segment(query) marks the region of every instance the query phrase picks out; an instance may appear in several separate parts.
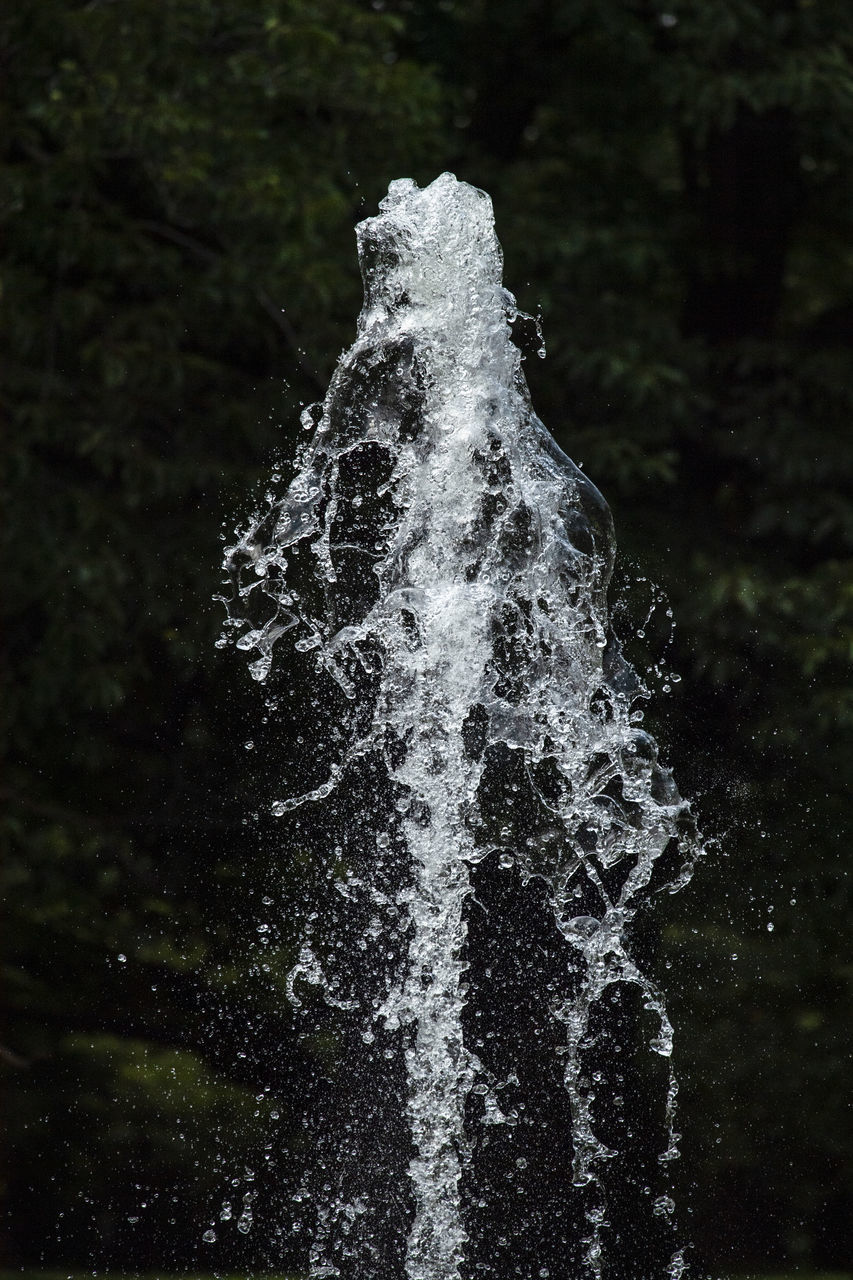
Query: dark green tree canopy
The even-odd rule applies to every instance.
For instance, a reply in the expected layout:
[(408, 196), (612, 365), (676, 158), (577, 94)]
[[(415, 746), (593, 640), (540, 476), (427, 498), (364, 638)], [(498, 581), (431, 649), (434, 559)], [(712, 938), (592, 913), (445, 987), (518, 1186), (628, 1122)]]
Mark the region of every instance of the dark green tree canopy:
[[(673, 0), (665, 9), (637, 0), (428, 3), (424, 0), (169, 0), (22, 0), (1, 18), (4, 444), (6, 723), (7, 1024), (3, 1042), (16, 1159), (7, 1189), (13, 1254), (22, 1261), (188, 1264), (229, 1168), (265, 1159), (268, 1200), (300, 1164), (302, 1099), (337, 1064), (332, 1043), (295, 1043), (283, 987), (317, 864), (279, 865), (268, 805), (272, 787), (305, 766), (298, 658), (279, 692), (293, 712), (266, 710), (232, 656), (216, 650), (219, 534), (294, 453), (300, 406), (320, 396), (360, 305), (353, 230), (397, 176), (427, 181), (448, 167), (493, 195), (509, 285), (526, 311), (543, 313), (549, 359), (526, 362), (538, 413), (612, 503), (623, 553), (617, 627), (659, 696), (650, 708), (680, 780), (721, 842), (690, 891), (650, 925), (680, 1034), (685, 1161), (698, 1253), (706, 1267), (848, 1263), (853, 1186), (845, 1080), (851, 972), (843, 932), (852, 912), (846, 859), (853, 716), (853, 11), (844, 3)], [(288, 1260), (267, 1228), (226, 1246), (218, 1264)], [(253, 941), (259, 901), (275, 900), (279, 931), (264, 960)]]

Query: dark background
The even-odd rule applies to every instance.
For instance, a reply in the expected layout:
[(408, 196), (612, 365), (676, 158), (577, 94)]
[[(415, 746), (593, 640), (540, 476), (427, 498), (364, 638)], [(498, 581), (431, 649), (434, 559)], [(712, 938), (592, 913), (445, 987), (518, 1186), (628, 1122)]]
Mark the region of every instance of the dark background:
[[(3, 777), (6, 897), (3, 1066), (7, 1131), (3, 1178), (9, 1263), (126, 1269), (287, 1265), (288, 1220), (275, 1194), (304, 1158), (301, 1097), (328, 1045), (296, 1042), (283, 987), (308, 899), (309, 866), (279, 858), (267, 806), (310, 754), (310, 725), (269, 711), (233, 650), (217, 650), (220, 540), (252, 509), (273, 463), (293, 455), (300, 405), (321, 397), (339, 351), (352, 340), (360, 298), (353, 230), (397, 176), (427, 182), (445, 168), (491, 192), (511, 290), (544, 321), (549, 358), (525, 364), (539, 415), (612, 503), (621, 547), (616, 624), (656, 693), (648, 716), (713, 842), (690, 888), (661, 909), (655, 969), (669, 993), (681, 1080), (682, 1212), (698, 1270), (853, 1269), (853, 1148), (850, 1141), (851, 984), (848, 775), (853, 721), (853, 10), (845, 0), (593, 0), (373, 0), (89, 0), (19, 0), (0, 20), (3, 245), (4, 587), (8, 761)], [(252, 1232), (223, 1223), (214, 1256), (201, 1238), (235, 1179), (258, 1190)], [(273, 919), (270, 943), (258, 942), (258, 920)]]

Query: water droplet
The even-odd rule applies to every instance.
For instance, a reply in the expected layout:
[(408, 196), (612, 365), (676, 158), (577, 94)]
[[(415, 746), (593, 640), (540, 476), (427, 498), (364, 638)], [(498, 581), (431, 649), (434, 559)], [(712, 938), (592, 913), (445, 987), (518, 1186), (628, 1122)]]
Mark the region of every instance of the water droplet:
[(570, 919), (565, 926), (565, 930), (568, 936), (584, 939), (590, 939), (598, 932), (602, 923), (594, 917), (581, 915)]

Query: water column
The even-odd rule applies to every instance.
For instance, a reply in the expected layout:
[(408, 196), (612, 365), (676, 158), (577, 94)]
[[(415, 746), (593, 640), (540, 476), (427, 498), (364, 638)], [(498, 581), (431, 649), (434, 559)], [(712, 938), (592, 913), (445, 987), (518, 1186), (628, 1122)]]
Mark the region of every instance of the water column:
[(416, 799), (416, 816), (406, 819), (405, 830), (415, 869), (410, 905), (413, 929), (404, 984), (388, 1001), (388, 1018), (412, 1024), (415, 1035), (405, 1054), (410, 1091), (408, 1108), (415, 1151), (408, 1170), (415, 1199), (415, 1215), (407, 1243), (407, 1276), (427, 1279), (453, 1276), (463, 1257), (466, 1235), (461, 1212), (460, 1183), (467, 1143), (464, 1127), (464, 1109), (478, 1062), (464, 1045), (462, 1024), (465, 926), (462, 912), (469, 889), (468, 860), (474, 847), (461, 818), (462, 799), (470, 785), (470, 770), (463, 758), (459, 706), (447, 686), (470, 697), (485, 647), (484, 627), (476, 590), (439, 581), (429, 591), (420, 614), (423, 638), (414, 675), (412, 700), (403, 713), (417, 725), (408, 753), (396, 776)]
[(501, 256), (488, 197), (446, 173), (422, 191), (409, 181), (393, 182), (379, 214), (357, 228), (366, 296), (355, 343), (341, 358), (325, 401), (304, 415), (310, 433), (287, 493), (251, 522), (225, 560), (234, 584), (230, 623), (258, 681), (266, 681), (281, 635), (313, 659), (318, 705), (337, 705), (337, 758), (306, 792), (276, 799), (276, 814), (338, 812), (333, 897), (315, 918), (290, 979), (293, 996), (313, 986), (337, 1015), (347, 1060), (330, 1140), (320, 1149), (313, 1275), (448, 1280), (467, 1275), (614, 1278), (677, 1275), (682, 1264), (673, 1244), (665, 1162), (673, 1155), (671, 1033), (661, 997), (632, 955), (632, 927), (649, 894), (682, 883), (695, 845), (690, 817), (641, 722), (645, 691), (609, 632), (606, 595), (613, 561), (612, 521), (603, 497), (559, 449), (533, 411), (511, 333), (515, 302), (501, 284)]
[[(489, 617), (494, 588), (469, 573), (464, 541), (470, 537), (471, 499), (483, 486), (474, 460), (487, 445), (489, 425), (512, 388), (506, 384), (507, 362), (499, 357), (510, 336), (488, 201), (482, 194), (445, 178), (426, 200), (409, 183), (392, 186), (389, 207), (395, 199), (400, 239), (417, 246), (419, 270), (400, 281), (407, 296), (404, 325), (415, 321), (425, 389), (423, 421), (416, 438), (401, 454), (398, 466), (406, 477), (407, 513), (400, 541), (404, 556), (393, 577), (418, 599), (415, 643), (396, 649), (397, 670), (388, 667), (388, 718), (400, 735), (411, 735), (406, 755), (394, 776), (405, 786), (417, 809), (405, 826), (416, 875), (410, 903), (413, 933), (403, 987), (387, 1004), (390, 1019), (408, 1021), (416, 1030), (406, 1054), (410, 1091), (409, 1113), (416, 1152), (409, 1169), (416, 1207), (407, 1247), (407, 1276), (427, 1280), (454, 1275), (464, 1255), (465, 1234), (460, 1201), (461, 1163), (465, 1156), (464, 1107), (479, 1064), (462, 1042), (464, 903), (470, 890), (468, 868), (475, 851), (464, 815), (474, 798), (479, 768), (463, 754), (463, 726), (470, 707), (479, 700), (490, 655)], [(388, 245), (387, 222), (382, 218), (361, 237)]]

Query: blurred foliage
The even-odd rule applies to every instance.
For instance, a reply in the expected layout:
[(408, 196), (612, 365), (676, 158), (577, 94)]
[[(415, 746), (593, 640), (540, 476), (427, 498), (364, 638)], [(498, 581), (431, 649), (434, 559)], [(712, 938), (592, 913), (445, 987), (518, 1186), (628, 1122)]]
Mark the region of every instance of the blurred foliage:
[[(616, 625), (657, 695), (648, 714), (718, 843), (688, 893), (661, 908), (659, 965), (680, 1036), (687, 1223), (700, 1267), (847, 1266), (853, 1249), (853, 1162), (847, 1089), (851, 995), (848, 783), (853, 742), (853, 14), (842, 0), (674, 0), (660, 8), (642, 0), (428, 0), (89, 1), (21, 0), (1, 18), (2, 104), (4, 515), (7, 770), (3, 776), (9, 1013), (3, 1048), (14, 1162), (5, 1176), (12, 1256), (26, 1263), (204, 1267), (291, 1266), (283, 1192), (300, 1160), (302, 1106), (324, 1048), (294, 1044), (283, 992), (310, 864), (277, 865), (275, 831), (260, 817), (283, 771), (300, 769), (298, 670), (293, 718), (261, 730), (244, 672), (216, 651), (217, 538), (223, 514), (244, 509), (275, 461), (292, 455), (300, 404), (321, 395), (338, 351), (350, 340), (360, 297), (352, 229), (398, 175), (427, 181), (445, 167), (492, 193), (511, 287), (526, 310), (543, 312), (549, 359), (526, 363), (538, 412), (613, 504), (623, 551)], [(238, 1235), (235, 1212), (210, 1249), (200, 1238), (230, 1186), (242, 1205), (250, 1161), (267, 1224)], [(256, 932), (267, 916), (279, 922), (268, 944)]]

